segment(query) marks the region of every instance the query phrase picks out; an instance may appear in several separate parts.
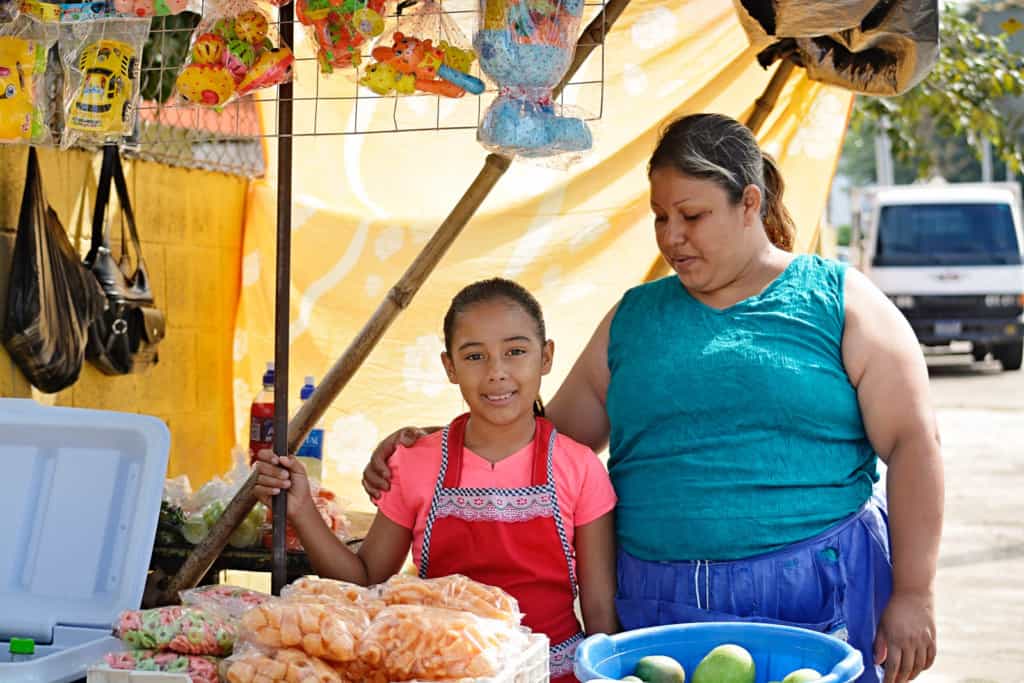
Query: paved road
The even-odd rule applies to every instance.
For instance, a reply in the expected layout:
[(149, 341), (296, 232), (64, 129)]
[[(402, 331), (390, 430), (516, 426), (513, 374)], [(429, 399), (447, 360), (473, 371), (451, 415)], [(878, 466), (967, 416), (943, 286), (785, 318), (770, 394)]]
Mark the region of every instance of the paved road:
[(1024, 683), (1024, 372), (1001, 372), (998, 363), (974, 363), (966, 356), (929, 358), (933, 398), (943, 439), (947, 492), (946, 518), (937, 583), (939, 656), (933, 669), (918, 679), (927, 683)]

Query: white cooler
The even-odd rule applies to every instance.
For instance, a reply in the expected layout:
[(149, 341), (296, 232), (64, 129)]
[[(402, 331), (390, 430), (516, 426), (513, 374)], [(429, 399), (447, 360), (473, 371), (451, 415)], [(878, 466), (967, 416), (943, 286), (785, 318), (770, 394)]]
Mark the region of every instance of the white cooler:
[[(85, 677), (87, 668), (108, 652), (123, 649), (110, 631), (120, 612), (140, 606), (155, 535), (171, 437), (164, 423), (150, 416), (79, 409), (44, 407), (30, 400), (0, 399), (0, 480), (4, 485), (0, 498), (0, 681), (15, 683), (65, 683)], [(10, 662), (9, 645), (10, 638), (34, 638), (36, 654)]]

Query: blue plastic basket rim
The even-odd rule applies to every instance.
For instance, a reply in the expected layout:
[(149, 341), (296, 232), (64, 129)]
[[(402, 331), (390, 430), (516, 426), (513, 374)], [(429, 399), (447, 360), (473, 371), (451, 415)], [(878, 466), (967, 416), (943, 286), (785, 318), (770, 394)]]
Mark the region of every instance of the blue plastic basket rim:
[[(841, 680), (840, 676), (846, 676), (845, 680), (855, 680), (863, 672), (864, 664), (861, 653), (845, 642), (823, 633), (793, 626), (755, 622), (704, 622), (655, 626), (632, 630), (613, 635), (599, 634), (588, 639), (610, 640), (617, 646), (621, 645), (628, 649), (630, 641), (642, 639), (646, 636), (655, 633), (669, 638), (674, 633), (712, 629), (745, 633), (755, 630), (798, 636), (804, 640), (812, 640), (832, 647), (838, 652), (846, 652), (845, 656), (824, 676), (813, 683), (836, 683)], [(576, 659), (578, 664), (582, 654), (589, 649), (585, 640), (577, 650)], [(595, 668), (601, 662), (594, 662)]]

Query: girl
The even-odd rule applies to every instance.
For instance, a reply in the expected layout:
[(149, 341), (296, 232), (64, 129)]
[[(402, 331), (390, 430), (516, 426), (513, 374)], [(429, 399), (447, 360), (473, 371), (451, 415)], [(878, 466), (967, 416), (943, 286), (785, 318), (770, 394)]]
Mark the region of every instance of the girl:
[(391, 488), (377, 500), (378, 514), (357, 555), (351, 551), (325, 526), (315, 508), (303, 466), (295, 457), (277, 458), (270, 450), (259, 453), (257, 495), (266, 502), (281, 490), (288, 490), (288, 515), (319, 575), (363, 585), (380, 583), (399, 572), (411, 547), (414, 563), (423, 578), (459, 573), (505, 590), (518, 600), (526, 626), (549, 637), (551, 644), (551, 678), (560, 683), (571, 683), (574, 650), (584, 636), (574, 612), (574, 598), (579, 595), (586, 633), (615, 632), (618, 628), (614, 605), (615, 561), (613, 510), (616, 500), (607, 472), (592, 450), (556, 432), (544, 415), (539, 396), (541, 377), (551, 370), (554, 345), (546, 336), (540, 306), (531, 294), (514, 282), (496, 278), (471, 284), (456, 295), (444, 319), (445, 350), (440, 357), (450, 381), (458, 386), (470, 410), (447, 426), (394, 453)]

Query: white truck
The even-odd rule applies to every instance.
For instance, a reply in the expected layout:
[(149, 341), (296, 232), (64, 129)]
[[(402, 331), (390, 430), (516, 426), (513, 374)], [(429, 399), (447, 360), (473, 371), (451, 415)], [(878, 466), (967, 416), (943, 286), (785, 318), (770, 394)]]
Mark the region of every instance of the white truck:
[(973, 357), (980, 362), (990, 353), (1007, 370), (1020, 370), (1024, 345), (1024, 239), (1022, 228), (1020, 187), (1015, 183), (934, 183), (918, 185), (858, 188), (853, 191), (853, 223), (850, 260), (880, 288), (906, 316), (923, 347), (951, 347), (960, 342), (970, 342)]

